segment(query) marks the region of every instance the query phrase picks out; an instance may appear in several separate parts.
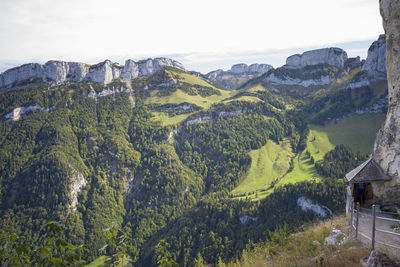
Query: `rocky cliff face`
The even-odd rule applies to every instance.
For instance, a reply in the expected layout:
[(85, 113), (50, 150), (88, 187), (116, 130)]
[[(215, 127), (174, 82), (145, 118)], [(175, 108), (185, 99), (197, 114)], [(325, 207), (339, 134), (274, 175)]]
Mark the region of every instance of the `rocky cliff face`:
[(218, 82), (227, 88), (231, 89), (235, 89), (239, 87), (239, 86), (247, 81), (260, 75), (265, 73), (274, 68), (268, 64), (253, 64), (249, 65), (242, 63), (236, 64), (232, 66), (230, 70), (224, 71), (220, 69), (211, 72), (206, 75), (207, 78)]
[(288, 57), (285, 65), (272, 71), (265, 75), (263, 82), (267, 84), (302, 87), (323, 86), (331, 84), (335, 79), (346, 75), (353, 69), (361, 66), (361, 62), (359, 57), (353, 58), (348, 58), (346, 52), (339, 48), (324, 48), (315, 50), (307, 51), (300, 55), (296, 54)]
[(330, 48), (326, 48), (308, 51), (300, 55), (299, 54), (293, 55), (287, 58), (285, 67), (290, 68), (302, 68), (306, 66), (321, 64), (325, 64), (339, 68), (343, 67), (345, 62), (347, 59), (347, 53), (341, 49), (332, 47)]
[(267, 64), (251, 64), (249, 67), (247, 64), (241, 63), (240, 64), (236, 64), (232, 66), (230, 70), (226, 71), (230, 73), (241, 74), (247, 73), (262, 74), (267, 72), (271, 69), (273, 69), (273, 67), (271, 65)]
[(36, 63), (26, 64), (6, 71), (0, 75), (0, 88), (8, 88), (25, 83), (36, 81), (42, 81), (50, 84), (57, 85), (68, 82), (76, 82), (87, 81), (97, 83), (108, 84), (118, 77), (127, 80), (132, 80), (139, 76), (149, 76), (160, 70), (165, 66), (172, 66), (184, 70), (184, 66), (180, 63), (171, 59), (163, 58), (156, 58), (143, 60), (136, 63), (132, 60), (127, 60), (124, 66), (114, 63), (108, 60), (94, 65), (89, 65), (84, 63), (55, 61), (50, 61), (43, 65)]
[[(352, 89), (368, 86), (372, 83), (379, 80), (386, 80), (386, 61), (385, 57), (386, 53), (386, 35), (380, 35), (378, 40), (373, 42), (370, 47), (368, 51), (368, 55), (366, 59), (362, 65), (361, 71), (351, 80), (347, 87), (347, 88)], [(347, 63), (345, 63), (346, 68)]]
[(386, 64), (388, 83), (388, 88), (389, 100), (388, 111), (385, 123), (377, 134), (373, 155), (376, 162), (379, 163), (383, 170), (392, 177), (391, 181), (375, 185), (373, 189), (376, 196), (383, 204), (400, 204), (400, 98), (399, 100), (400, 92), (400, 19), (400, 2), (391, 0), (380, 0), (380, 10), (383, 20), (383, 24), (386, 35)]
[(377, 41), (373, 42), (368, 51), (368, 55), (366, 60), (362, 68), (362, 71), (365, 71), (368, 75), (369, 76), (386, 78), (386, 61), (385, 57), (386, 51), (386, 37), (385, 35), (381, 35)]

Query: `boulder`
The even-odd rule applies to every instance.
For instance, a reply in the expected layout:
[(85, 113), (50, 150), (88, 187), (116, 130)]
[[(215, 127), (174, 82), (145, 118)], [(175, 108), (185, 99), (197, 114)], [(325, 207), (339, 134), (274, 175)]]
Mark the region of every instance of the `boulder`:
[(332, 228), (329, 236), (325, 238), (324, 243), (325, 245), (329, 245), (336, 246), (342, 244), (345, 240), (345, 236), (343, 232), (337, 229), (333, 228)]

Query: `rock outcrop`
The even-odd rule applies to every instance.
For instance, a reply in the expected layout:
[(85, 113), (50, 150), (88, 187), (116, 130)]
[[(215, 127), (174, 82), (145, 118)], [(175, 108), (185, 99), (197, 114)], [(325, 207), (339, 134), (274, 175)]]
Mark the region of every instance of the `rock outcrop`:
[(5, 119), (9, 121), (16, 121), (20, 120), (21, 116), (25, 114), (26, 113), (37, 110), (39, 110), (47, 112), (50, 110), (48, 109), (43, 108), (38, 104), (36, 102), (36, 104), (25, 107), (19, 107), (15, 108), (9, 113), (4, 116)]
[(230, 89), (237, 89), (241, 85), (247, 81), (270, 71), (273, 67), (268, 64), (253, 64), (249, 65), (242, 63), (236, 64), (231, 67), (231, 69), (224, 71), (220, 69), (210, 72), (206, 76), (207, 78), (215, 81)]
[(271, 69), (273, 69), (274, 68), (270, 65), (268, 64), (251, 64), (249, 67), (247, 64), (241, 63), (240, 64), (236, 64), (232, 66), (230, 70), (226, 71), (230, 73), (240, 74), (249, 73), (258, 74), (262, 74), (267, 72)]
[(375, 77), (379, 78), (380, 77), (386, 79), (386, 61), (385, 57), (386, 53), (386, 36), (384, 35), (380, 35), (378, 40), (374, 42), (373, 42), (368, 51), (368, 55), (366, 60), (362, 68), (362, 71), (364, 71), (371, 77)]
[(328, 85), (333, 82), (336, 77), (332, 75), (329, 75), (329, 73), (323, 72), (315, 73), (319, 70), (313, 70), (306, 70), (299, 72), (281, 71), (283, 72), (274, 72), (267, 76), (263, 81), (269, 84), (278, 85), (300, 86), (302, 87), (319, 86), (323, 86)]
[[(381, 80), (386, 80), (386, 61), (385, 57), (386, 53), (386, 35), (380, 35), (378, 40), (373, 42), (369, 48), (367, 57), (365, 61), (362, 65), (361, 71), (349, 82), (347, 88), (352, 89), (368, 86), (372, 83)], [(346, 67), (350, 62), (345, 62)]]
[(345, 75), (352, 69), (361, 66), (360, 58), (350, 58), (349, 60), (345, 51), (339, 48), (325, 48), (315, 50), (307, 51), (302, 54), (297, 54), (287, 57), (285, 65), (270, 72), (263, 78), (263, 83), (274, 85), (297, 86), (301, 87), (322, 86), (328, 85), (341, 75)]
[(290, 68), (302, 68), (306, 66), (321, 64), (325, 64), (339, 68), (343, 67), (345, 62), (347, 59), (347, 53), (343, 50), (339, 48), (332, 47), (330, 48), (326, 48), (313, 50), (305, 52), (302, 54), (296, 54), (291, 56), (287, 58), (285, 67)]
[(94, 65), (89, 65), (84, 63), (55, 61), (49, 61), (44, 65), (36, 63), (26, 64), (6, 71), (0, 75), (0, 88), (9, 88), (31, 82), (43, 82), (54, 85), (57, 85), (70, 82), (79, 82), (86, 81), (96, 83), (108, 84), (115, 79), (119, 78), (127, 80), (132, 80), (139, 76), (149, 76), (162, 69), (166, 66), (170, 66), (184, 70), (184, 66), (180, 63), (171, 59), (165, 58), (156, 58), (154, 59), (148, 59), (137, 62), (130, 60), (126, 60), (125, 65), (123, 66), (108, 60)]
[(346, 238), (343, 232), (338, 229), (332, 228), (329, 236), (325, 238), (324, 242), (324, 246), (325, 245), (337, 246), (343, 243), (346, 239)]
[(326, 216), (332, 215), (332, 211), (328, 208), (325, 206), (317, 204), (315, 204), (309, 199), (305, 197), (299, 197), (297, 201), (297, 205), (303, 212), (311, 211), (320, 217), (328, 217)]
[(385, 173), (392, 177), (390, 182), (375, 183), (373, 188), (374, 194), (378, 200), (383, 204), (400, 204), (400, 98), (399, 100), (400, 92), (400, 19), (400, 1), (380, 0), (380, 10), (383, 20), (383, 24), (386, 35), (386, 64), (388, 83), (388, 94), (389, 100), (387, 117), (384, 124), (377, 135), (374, 148), (373, 157), (377, 163), (381, 166)]

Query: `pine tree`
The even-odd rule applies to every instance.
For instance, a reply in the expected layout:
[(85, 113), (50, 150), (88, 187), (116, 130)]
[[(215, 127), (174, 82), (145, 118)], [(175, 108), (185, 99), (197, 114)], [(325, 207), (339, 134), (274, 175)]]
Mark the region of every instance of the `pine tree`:
[(194, 266), (197, 267), (202, 267), (206, 264), (205, 263), (202, 256), (201, 256), (200, 252), (198, 252), (194, 262)]

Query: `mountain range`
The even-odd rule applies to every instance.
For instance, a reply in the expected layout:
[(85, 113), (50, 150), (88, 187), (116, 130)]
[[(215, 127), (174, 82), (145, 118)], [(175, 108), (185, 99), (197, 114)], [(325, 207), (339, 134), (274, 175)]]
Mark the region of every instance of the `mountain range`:
[[(285, 222), (291, 230), (322, 215), (311, 211), (305, 211), (297, 204), (299, 199), (335, 213), (343, 209), (345, 184), (340, 180), (348, 169), (360, 163), (372, 149), (376, 132), (383, 121), (388, 101), (385, 58), (386, 39), (383, 35), (369, 47), (367, 59), (351, 58), (341, 48), (323, 48), (288, 57), (285, 65), (275, 68), (267, 64), (237, 64), (227, 71), (218, 70), (205, 74), (186, 70), (181, 63), (167, 58), (146, 59), (137, 62), (128, 59), (123, 66), (108, 60), (94, 65), (74, 62), (50, 61), (44, 64), (32, 63), (10, 69), (0, 74), (0, 225), (4, 230), (17, 233), (33, 243), (39, 242), (42, 226), (49, 221), (60, 221), (68, 241), (77, 244), (84, 243), (90, 249), (89, 258), (98, 259), (107, 240), (102, 230), (114, 223), (132, 239), (129, 255), (137, 267), (157, 265), (157, 244), (165, 239), (173, 259), (183, 266), (191, 266), (198, 255), (210, 264), (240, 256), (246, 246), (265, 240), (273, 229), (277, 229)], [(344, 160), (332, 162), (328, 158), (339, 158)]]

